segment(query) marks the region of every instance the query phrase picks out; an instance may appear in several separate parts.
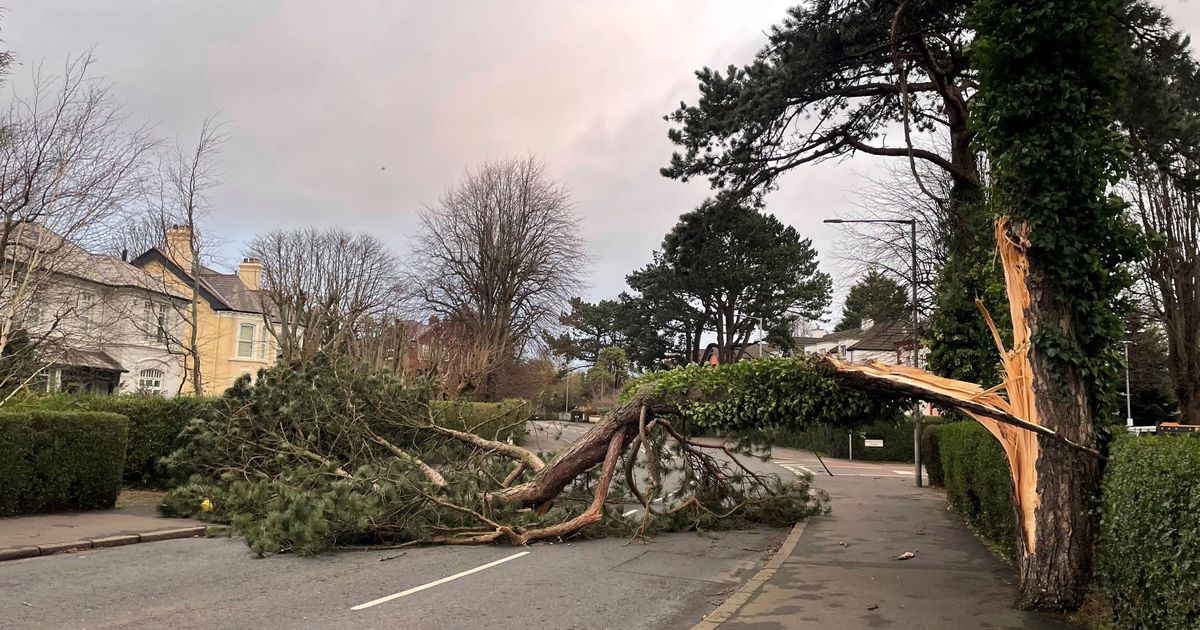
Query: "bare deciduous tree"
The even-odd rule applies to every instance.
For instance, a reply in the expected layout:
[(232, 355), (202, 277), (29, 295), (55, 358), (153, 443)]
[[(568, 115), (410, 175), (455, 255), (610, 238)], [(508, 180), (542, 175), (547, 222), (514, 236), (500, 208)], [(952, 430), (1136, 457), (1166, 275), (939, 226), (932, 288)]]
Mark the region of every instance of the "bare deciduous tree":
[[(919, 194), (908, 163), (888, 162), (885, 174), (872, 180), (858, 195), (856, 211), (846, 218), (857, 220), (876, 220), (895, 221), (915, 218), (917, 222), (918, 307), (924, 317), (931, 313), (938, 274), (948, 258), (947, 244), (953, 233), (951, 223), (954, 219), (945, 200), (950, 196), (953, 180), (943, 170), (922, 162), (915, 163), (923, 184), (933, 195)], [(897, 223), (862, 224), (847, 223), (839, 226), (842, 236), (834, 253), (846, 277), (863, 277), (873, 270), (884, 274), (906, 287), (911, 285), (911, 238), (909, 225)]]
[[(62, 322), (76, 313), (78, 296), (68, 294), (72, 285), (59, 282), (63, 274), (79, 273), (79, 251), (104, 240), (125, 205), (139, 194), (148, 156), (156, 145), (147, 126), (128, 126), (121, 105), (111, 96), (108, 84), (91, 75), (92, 56), (86, 55), (68, 60), (61, 77), (46, 76), (40, 68), (34, 69), (29, 96), (13, 95), (0, 120), (0, 248), (2, 256), (0, 327), (0, 355), (29, 358), (34, 362), (5, 361), (15, 371), (5, 374), (5, 385), (18, 386), (35, 377), (54, 359), (37, 350), (64, 346)], [(53, 300), (47, 293), (54, 288)]]
[(257, 236), (250, 244), (247, 252), (262, 263), (264, 312), (273, 314), (279, 320), (273, 327), (268, 320), (268, 328), (274, 331), (283, 359), (290, 361), (310, 358), (318, 352), (354, 352), (358, 338), (383, 322), (396, 319), (395, 312), (401, 301), (399, 264), (397, 258), (381, 240), (368, 234), (354, 234), (337, 228), (278, 230)]
[(570, 199), (564, 186), (546, 177), (543, 163), (534, 157), (486, 163), (470, 172), (444, 194), (438, 206), (425, 208), (414, 248), (414, 283), (424, 307), (456, 326), (462, 347), (470, 349), (470, 370), (462, 369), (464, 389), (476, 389), (491, 397), (494, 387), (494, 370), (507, 359), (522, 352), (528, 344), (553, 324), (569, 299), (581, 285), (581, 270), (587, 259)]
[[(146, 218), (136, 226), (135, 235), (160, 237), (164, 253), (172, 260), (180, 263), (188, 277), (186, 292), (190, 300), (178, 314), (184, 322), (183, 333), (186, 338), (178, 345), (186, 356), (184, 384), (190, 383), (193, 393), (203, 395), (203, 380), (198, 320), (204, 255), (209, 247), (198, 225), (209, 212), (208, 193), (222, 182), (213, 162), (225, 139), (221, 124), (214, 115), (204, 119), (196, 145), (189, 147), (178, 142), (160, 156), (160, 163), (152, 188), (147, 195), (148, 207)], [(175, 228), (184, 238), (167, 238), (167, 232)], [(168, 285), (174, 284), (168, 274), (160, 280)]]
[(1184, 422), (1200, 424), (1200, 196), (1196, 191), (1180, 185), (1174, 176), (1148, 164), (1144, 164), (1133, 171), (1126, 187), (1126, 197), (1131, 201), (1131, 211), (1149, 238), (1150, 248), (1145, 260), (1139, 265), (1145, 300), (1163, 326), (1167, 340), (1169, 370)]

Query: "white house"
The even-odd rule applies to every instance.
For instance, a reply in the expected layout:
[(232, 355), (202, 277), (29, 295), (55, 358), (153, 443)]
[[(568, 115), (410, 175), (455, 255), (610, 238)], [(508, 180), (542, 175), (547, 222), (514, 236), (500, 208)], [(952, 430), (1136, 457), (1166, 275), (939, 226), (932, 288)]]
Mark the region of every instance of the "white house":
[[(796, 338), (796, 351), (808, 354), (831, 354), (851, 362), (862, 363), (873, 361), (894, 365), (911, 363), (912, 351), (912, 330), (910, 322), (894, 320), (877, 323), (869, 319), (863, 319), (861, 327), (833, 333), (817, 338)], [(922, 348), (922, 358), (926, 351)]]
[(182, 380), (182, 320), (178, 315), (187, 303), (186, 297), (117, 257), (93, 254), (37, 224), (22, 225), (19, 239), (25, 248), (45, 248), (45, 257), (16, 256), (15, 260), (36, 260), (45, 265), (29, 275), (38, 275), (37, 290), (18, 295), (10, 290), (8, 298), (27, 301), (20, 327), (37, 343), (36, 348), (48, 389), (81, 392), (108, 393), (144, 391), (170, 396), (179, 391)]

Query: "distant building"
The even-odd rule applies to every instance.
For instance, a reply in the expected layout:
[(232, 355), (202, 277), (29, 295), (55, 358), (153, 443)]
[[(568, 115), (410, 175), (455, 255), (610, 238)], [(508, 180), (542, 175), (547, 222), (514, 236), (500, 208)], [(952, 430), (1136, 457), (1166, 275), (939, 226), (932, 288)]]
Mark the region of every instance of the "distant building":
[[(161, 285), (183, 294), (190, 302), (194, 284), (198, 285), (197, 347), (200, 358), (202, 391), (207, 394), (220, 394), (242, 375), (256, 376), (258, 370), (273, 365), (277, 359), (278, 351), (273, 332), (276, 321), (262, 297), (260, 289), (262, 266), (258, 259), (246, 258), (239, 266), (236, 274), (226, 274), (201, 265), (198, 284), (191, 279), (192, 256), (190, 229), (184, 225), (167, 229), (165, 246), (152, 248), (133, 260), (132, 264), (158, 280)], [(188, 314), (185, 309), (183, 338), (185, 345), (190, 344), (192, 322), (186, 321)], [(185, 362), (185, 390), (191, 390), (193, 376), (189, 364)]]
[[(912, 357), (912, 328), (910, 322), (903, 320), (893, 320), (876, 323), (870, 319), (864, 319), (860, 327), (828, 334), (820, 338), (795, 340), (797, 353), (812, 354), (830, 354), (851, 362), (860, 363), (875, 361), (891, 365), (910, 364)], [(923, 347), (921, 351), (922, 358), (926, 351)]]

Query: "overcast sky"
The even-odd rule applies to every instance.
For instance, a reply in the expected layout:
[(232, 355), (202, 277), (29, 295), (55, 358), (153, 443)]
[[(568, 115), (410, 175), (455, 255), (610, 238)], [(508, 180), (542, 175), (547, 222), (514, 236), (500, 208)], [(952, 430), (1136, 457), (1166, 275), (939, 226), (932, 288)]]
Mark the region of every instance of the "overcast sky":
[[(595, 261), (589, 275), (589, 299), (612, 297), (624, 288), (624, 274), (646, 263), (680, 213), (693, 209), (708, 193), (706, 182), (680, 183), (659, 176), (672, 150), (663, 116), (681, 101), (697, 100), (696, 68), (746, 63), (765, 40), (764, 32), (794, 1), (467, 2), (172, 0), (9, 0), (1, 23), (6, 44), (19, 57), (10, 86), (18, 91), (37, 62), (57, 70), (68, 56), (94, 49), (97, 74), (111, 80), (133, 118), (155, 123), (161, 135), (192, 142), (204, 117), (219, 112), (229, 137), (217, 164), (225, 181), (213, 196), (212, 225), (227, 242), (223, 257), (233, 263), (252, 234), (272, 228), (329, 225), (371, 232), (405, 254), (419, 208), (432, 204), (467, 169), (484, 160), (535, 154), (547, 160), (549, 173), (570, 189)], [(806, 167), (787, 175), (768, 200), (768, 210), (813, 239), (840, 295), (849, 284), (832, 255), (838, 234), (820, 219), (852, 212), (856, 189), (883, 170), (880, 158), (866, 157)], [(1200, 3), (1168, 0), (1167, 7), (1188, 33), (1200, 30)]]

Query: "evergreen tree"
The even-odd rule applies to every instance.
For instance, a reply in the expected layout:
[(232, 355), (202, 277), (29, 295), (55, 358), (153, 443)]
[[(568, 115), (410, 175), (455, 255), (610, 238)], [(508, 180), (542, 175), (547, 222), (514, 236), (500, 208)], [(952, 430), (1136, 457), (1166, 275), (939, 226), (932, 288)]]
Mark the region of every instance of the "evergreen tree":
[(910, 306), (910, 300), (906, 289), (894, 280), (876, 270), (871, 270), (850, 289), (843, 307), (842, 317), (834, 331), (841, 331), (859, 328), (865, 318), (876, 322), (908, 317)]
[(619, 302), (614, 300), (601, 300), (594, 304), (577, 297), (569, 299), (570, 312), (560, 314), (559, 321), (567, 330), (559, 335), (547, 335), (545, 339), (548, 347), (552, 353), (569, 361), (580, 361), (588, 365), (594, 365), (600, 352), (605, 348), (623, 344), (624, 338), (618, 317), (621, 306)]
[(831, 282), (829, 276), (818, 269), (816, 252), (809, 239), (802, 239), (795, 229), (744, 201), (722, 193), (683, 216), (664, 240), (661, 259), (677, 280), (678, 289), (696, 310), (706, 313), (706, 328), (715, 334), (720, 363), (730, 363), (738, 359), (760, 323), (770, 342), (785, 348), (791, 348), (791, 326), (797, 316), (814, 319), (820, 316), (830, 302)]

